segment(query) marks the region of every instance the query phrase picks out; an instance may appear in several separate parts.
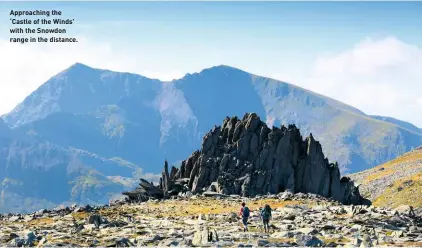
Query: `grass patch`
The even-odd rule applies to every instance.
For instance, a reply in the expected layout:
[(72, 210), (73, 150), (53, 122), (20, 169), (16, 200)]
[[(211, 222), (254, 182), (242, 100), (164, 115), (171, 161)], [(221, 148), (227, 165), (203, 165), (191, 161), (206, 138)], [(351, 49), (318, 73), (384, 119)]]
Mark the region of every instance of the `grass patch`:
[(51, 218), (37, 218), (39, 219), (34, 219), (28, 222), (31, 225), (46, 225), (51, 224), (55, 222), (55, 220)]
[[(410, 163), (420, 161), (421, 161), (422, 164), (422, 151), (420, 150), (413, 150), (415, 151), (411, 151), (401, 156), (382, 165), (385, 169), (388, 169), (400, 164), (406, 163)], [(378, 168), (380, 167), (375, 167)]]
[(404, 243), (398, 243), (390, 246), (399, 247), (422, 247), (422, 242), (402, 242)]
[(70, 214), (75, 218), (75, 220), (79, 221), (80, 220), (86, 219), (89, 215), (87, 212), (78, 212)]
[(292, 238), (270, 238), (272, 237), (268, 238), (268, 241), (272, 243), (283, 243), (290, 242), (294, 242), (294, 239)]
[(332, 242), (335, 243), (339, 244), (343, 244), (350, 243), (351, 241), (350, 239), (343, 237), (339, 239), (340, 238), (330, 238), (318, 237), (326, 244), (328, 244)]
[[(400, 165), (407, 164), (413, 168), (422, 166), (422, 150), (413, 150), (395, 159), (385, 163), (381, 165), (371, 169), (357, 173), (358, 174), (362, 174), (367, 176), (363, 179), (363, 183), (366, 184), (392, 174), (398, 171), (398, 166)], [(382, 168), (384, 170), (379, 170)], [(402, 168), (399, 169), (402, 170)]]
[[(219, 200), (208, 198), (202, 198), (188, 201), (165, 201), (156, 203), (148, 202), (146, 206), (139, 210), (135, 207), (131, 210), (136, 212), (145, 214), (154, 213), (163, 217), (192, 216), (203, 214), (203, 215), (210, 214), (221, 214), (234, 212), (238, 213), (241, 207), (241, 201), (228, 201), (226, 202)], [(299, 205), (304, 203), (301, 201), (283, 201), (276, 199), (264, 199), (266, 200), (250, 201), (246, 202), (251, 211), (255, 211), (267, 204), (269, 204), (273, 209), (283, 207), (290, 205)], [(102, 213), (106, 214), (108, 213), (104, 212)]]
[(364, 183), (366, 184), (376, 180), (382, 179), (384, 177), (392, 174), (397, 171), (394, 169), (384, 169), (386, 170), (376, 172), (369, 175), (364, 179)]
[[(373, 205), (377, 206), (386, 207), (390, 207), (394, 208), (403, 205), (410, 205), (414, 207), (418, 207), (422, 206), (422, 172), (417, 174), (401, 179), (395, 182), (392, 187), (388, 188), (378, 197), (373, 201)], [(407, 182), (412, 179), (412, 182), (409, 186), (404, 183)]]

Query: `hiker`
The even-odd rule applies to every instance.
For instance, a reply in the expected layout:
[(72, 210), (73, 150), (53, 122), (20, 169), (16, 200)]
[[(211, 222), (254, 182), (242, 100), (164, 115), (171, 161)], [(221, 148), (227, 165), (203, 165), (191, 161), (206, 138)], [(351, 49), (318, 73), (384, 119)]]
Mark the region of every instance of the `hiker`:
[(242, 205), (242, 207), (239, 214), (242, 219), (242, 222), (244, 226), (244, 232), (248, 231), (248, 226), (247, 228), (248, 223), (248, 219), (250, 215), (250, 211), (248, 207), (246, 205), (244, 201), (241, 205)]
[(260, 212), (264, 227), (264, 231), (267, 232), (269, 232), (269, 222), (272, 217), (272, 213), (271, 212), (272, 210), (268, 204), (266, 204), (262, 210)]

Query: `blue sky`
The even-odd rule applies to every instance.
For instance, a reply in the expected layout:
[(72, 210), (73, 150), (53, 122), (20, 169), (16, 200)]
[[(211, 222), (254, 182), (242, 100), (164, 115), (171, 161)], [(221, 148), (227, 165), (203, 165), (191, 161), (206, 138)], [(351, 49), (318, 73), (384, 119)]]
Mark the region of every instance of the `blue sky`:
[(0, 26), (1, 53), (7, 54), (0, 59), (0, 67), (10, 74), (2, 77), (14, 85), (0, 83), (0, 92), (9, 91), (8, 95), (0, 93), (0, 113), (7, 112), (33, 90), (50, 77), (75, 62), (82, 62), (91, 66), (121, 71), (128, 71), (166, 80), (179, 77), (215, 65), (226, 64), (257, 74), (275, 78), (295, 84), (348, 103), (370, 114), (387, 115), (413, 122), (422, 128), (422, 117), (416, 117), (416, 111), (422, 112), (422, 99), (415, 94), (415, 89), (422, 89), (421, 83), (422, 77), (417, 68), (422, 68), (422, 2), (117, 2), (0, 2), (0, 23), (10, 23), (9, 10), (41, 9), (46, 10), (54, 9), (61, 10), (64, 18), (75, 18), (75, 24), (67, 27), (69, 36), (79, 37), (80, 42), (73, 44), (12, 44), (8, 42), (10, 25)]

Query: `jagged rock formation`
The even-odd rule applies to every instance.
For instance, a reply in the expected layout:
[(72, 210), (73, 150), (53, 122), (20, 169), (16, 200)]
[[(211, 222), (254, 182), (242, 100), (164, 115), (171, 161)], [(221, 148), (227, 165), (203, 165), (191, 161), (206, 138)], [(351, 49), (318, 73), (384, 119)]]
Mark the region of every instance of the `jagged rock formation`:
[(134, 201), (146, 201), (152, 198), (155, 199), (163, 198), (165, 196), (163, 191), (155, 186), (144, 179), (140, 179), (139, 187), (133, 191), (129, 192), (124, 192), (121, 194), (128, 196), (129, 200)]
[(193, 193), (198, 193), (210, 191), (227, 195), (236, 194), (248, 197), (263, 194), (276, 194), (283, 191), (311, 193), (334, 199), (345, 204), (362, 204), (367, 203), (360, 195), (358, 189), (349, 178), (344, 177), (340, 179), (340, 173), (337, 163), (329, 163), (328, 159), (324, 157), (320, 143), (310, 136), (303, 140), (299, 130), (295, 125), (269, 128), (255, 113), (248, 113), (242, 119), (226, 117), (221, 127), (215, 126), (203, 139), (201, 150), (193, 152), (190, 157), (182, 162), (180, 168), (172, 167), (169, 174), (166, 161), (159, 187), (165, 195), (173, 195), (181, 192), (171, 185), (183, 185)]

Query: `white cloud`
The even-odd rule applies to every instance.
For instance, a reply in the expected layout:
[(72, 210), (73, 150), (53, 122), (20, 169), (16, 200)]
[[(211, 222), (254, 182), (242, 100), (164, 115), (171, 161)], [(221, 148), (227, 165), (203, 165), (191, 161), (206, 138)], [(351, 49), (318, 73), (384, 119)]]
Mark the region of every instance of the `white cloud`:
[(407, 121), (422, 127), (422, 109), (420, 97), (422, 90), (422, 48), (408, 44), (394, 37), (388, 37), (381, 39), (372, 39), (368, 38), (357, 44), (349, 50), (330, 56), (319, 57), (313, 65), (304, 76), (297, 74), (290, 82), (294, 83), (311, 90), (331, 97), (356, 107), (369, 114), (390, 116)]
[(353, 49), (334, 56), (319, 58), (316, 63), (314, 69), (315, 73), (324, 75), (328, 74), (333, 75), (341, 75), (345, 73), (353, 73), (354, 76), (375, 76), (379, 74), (380, 70), (390, 69), (404, 69), (405, 66), (410, 66), (406, 69), (412, 69), (412, 63), (419, 60), (421, 62), (420, 52), (419, 48), (406, 44), (399, 40), (393, 37), (389, 37), (381, 40), (375, 40), (368, 38), (361, 42), (355, 45)]

